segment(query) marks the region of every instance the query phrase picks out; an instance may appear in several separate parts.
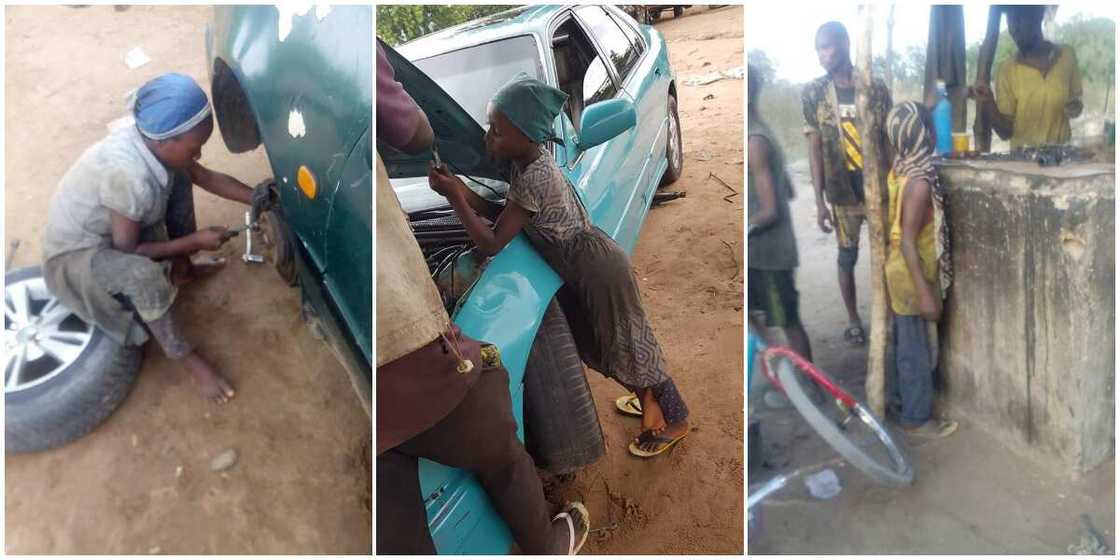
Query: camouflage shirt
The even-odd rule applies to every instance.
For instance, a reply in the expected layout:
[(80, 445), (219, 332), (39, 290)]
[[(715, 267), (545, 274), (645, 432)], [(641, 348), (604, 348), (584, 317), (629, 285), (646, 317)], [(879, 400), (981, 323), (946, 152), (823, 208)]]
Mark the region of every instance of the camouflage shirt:
[[(822, 140), (824, 175), (823, 191), (828, 202), (834, 205), (853, 206), (862, 204), (862, 185), (852, 185), (853, 181), (862, 181), (862, 154), (858, 119), (849, 111), (844, 113), (833, 82), (827, 74), (809, 83), (802, 91), (802, 103), (805, 122), (804, 134), (819, 133)], [(872, 78), (870, 110), (878, 122), (882, 136), (877, 140), (881, 150), (886, 145), (885, 124), (886, 116), (892, 105), (890, 91), (880, 79)]]

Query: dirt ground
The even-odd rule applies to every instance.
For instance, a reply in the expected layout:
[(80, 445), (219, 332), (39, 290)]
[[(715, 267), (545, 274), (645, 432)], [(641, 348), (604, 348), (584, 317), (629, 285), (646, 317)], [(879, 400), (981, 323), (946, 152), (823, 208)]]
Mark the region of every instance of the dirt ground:
[[(917, 476), (914, 486), (897, 491), (879, 487), (851, 466), (826, 465), (838, 474), (843, 491), (832, 500), (820, 501), (810, 495), (801, 477), (760, 505), (761, 525), (750, 530), (749, 551), (753, 554), (933, 554), (992, 553), (1066, 554), (1068, 545), (1079, 543), (1083, 534), (1078, 517), (1086, 512), (1112, 551), (1115, 545), (1115, 464), (1111, 460), (1075, 481), (1018, 456), (966, 418), (954, 418), (962, 423), (958, 432), (946, 440), (906, 446)], [(815, 363), (862, 399), (867, 357), (867, 347), (851, 348), (841, 338), (847, 319), (836, 281), (836, 244), (834, 234), (824, 234), (817, 228), (814, 198), (806, 161), (790, 166), (798, 196), (791, 204), (801, 265), (796, 274), (802, 320), (810, 337)], [(838, 457), (793, 409), (773, 410), (761, 402), (762, 390), (750, 393), (750, 419), (761, 419), (766, 466), (748, 476), (750, 487), (779, 474), (806, 467), (809, 475), (825, 467), (817, 466)], [(870, 316), (870, 254), (864, 227), (856, 275), (860, 313), (866, 326)]]
[[(32, 455), (6, 456), (6, 552), (15, 554), (264, 553), (371, 553), (370, 424), (334, 355), (305, 329), (298, 316), (299, 298), (267, 265), (248, 267), (237, 256), (243, 248), (241, 236), (222, 248), (230, 263), (217, 275), (182, 291), (180, 297), (188, 334), (211, 361), (237, 384), (238, 397), (224, 408), (206, 403), (185, 376), (149, 345), (137, 386), (117, 413), (93, 434), (61, 449)], [(154, 76), (172, 70), (190, 74), (208, 89), (202, 29), (212, 16), (210, 7), (133, 7), (118, 11), (111, 6), (91, 7), (10, 7), (6, 9), (6, 242), (21, 241), (13, 267), (36, 264), (49, 198), (62, 174), (83, 150), (106, 134), (106, 124), (124, 114), (125, 94)], [(269, 174), (264, 152), (232, 156), (216, 133), (204, 149), (203, 164), (254, 184)], [(199, 226), (241, 224), (245, 208), (198, 190), (195, 199)], [(229, 447), (240, 453), (237, 465), (221, 475), (209, 471), (210, 459)], [(124, 53), (139, 45), (153, 61), (133, 71), (124, 64)]]
[(686, 554), (743, 552), (743, 323), (742, 314), (743, 194), (734, 195), (719, 179), (739, 194), (743, 192), (743, 80), (727, 79), (705, 86), (684, 86), (686, 78), (743, 67), (743, 10), (740, 5), (712, 9), (696, 5), (677, 20), (668, 13), (655, 26), (668, 39), (671, 64), (678, 80), (679, 110), (685, 151), (684, 174), (669, 190), (688, 192), (686, 197), (652, 209), (642, 231), (633, 259), (646, 309), (670, 364), (670, 372), (689, 405), (693, 432), (668, 456), (643, 461), (630, 456), (625, 448), (640, 428), (638, 419), (616, 413), (613, 400), (624, 393), (617, 384), (593, 372), (589, 374), (606, 440), (607, 454), (597, 464), (578, 473), (575, 481), (559, 491), (564, 499), (583, 499), (591, 512), (593, 532), (584, 551), (595, 554)]

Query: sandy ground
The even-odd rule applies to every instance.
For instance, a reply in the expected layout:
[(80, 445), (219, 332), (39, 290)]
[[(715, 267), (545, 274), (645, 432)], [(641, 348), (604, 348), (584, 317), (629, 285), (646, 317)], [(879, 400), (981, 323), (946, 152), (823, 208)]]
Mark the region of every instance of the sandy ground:
[[(824, 502), (811, 497), (802, 479), (797, 479), (760, 506), (761, 525), (750, 531), (749, 549), (752, 554), (854, 554), (1067, 553), (1067, 546), (1081, 542), (1079, 515), (1085, 512), (1115, 551), (1114, 462), (1108, 461), (1075, 482), (1018, 456), (966, 418), (956, 418), (962, 423), (958, 433), (947, 439), (906, 448), (916, 472), (916, 484), (904, 490), (880, 488), (852, 467), (829, 465), (838, 474), (843, 490), (837, 497)], [(818, 229), (807, 161), (791, 165), (799, 197), (791, 202), (801, 264), (796, 274), (802, 318), (809, 334), (816, 363), (862, 399), (866, 367), (867, 347), (851, 348), (841, 338), (847, 320), (836, 282), (836, 246), (834, 234), (824, 234)], [(748, 474), (751, 487), (780, 473), (818, 465), (838, 457), (794, 410), (771, 410), (760, 402), (761, 391), (750, 393), (750, 418), (762, 419), (766, 468)], [(856, 274), (860, 312), (866, 326), (870, 314), (870, 255), (865, 227)]]
[(696, 6), (676, 20), (668, 12), (656, 26), (668, 40), (671, 63), (678, 80), (679, 110), (685, 149), (684, 175), (668, 189), (688, 192), (686, 197), (652, 209), (644, 226), (633, 259), (646, 309), (671, 366), (671, 373), (689, 405), (693, 431), (670, 455), (642, 461), (627, 454), (626, 447), (639, 428), (639, 420), (616, 413), (613, 402), (624, 391), (615, 383), (589, 371), (607, 446), (607, 455), (596, 464), (578, 473), (576, 480), (560, 492), (565, 499), (583, 499), (592, 514), (592, 534), (584, 551), (601, 554), (666, 554), (743, 553), (743, 452), (742, 237), (743, 195), (722, 199), (733, 193), (708, 174), (715, 174), (737, 192), (743, 193), (743, 81), (731, 79), (704, 86), (684, 86), (685, 78), (743, 66), (742, 37), (743, 13), (741, 5), (714, 9)]
[[(98, 554), (173, 553), (369, 553), (371, 549), (369, 418), (363, 412), (342, 369), (326, 346), (311, 336), (298, 317), (299, 297), (267, 266), (248, 267), (235, 257), (244, 248), (239, 237), (220, 252), (232, 257), (225, 271), (180, 294), (187, 330), (205, 355), (232, 378), (240, 392), (235, 402), (222, 408), (205, 403), (184, 375), (153, 348), (147, 348), (139, 382), (119, 411), (90, 436), (58, 450), (32, 455), (6, 457), (6, 549), (7, 553)], [(38, 263), (40, 236), (50, 197), (59, 178), (82, 151), (106, 133), (106, 124), (124, 114), (124, 94), (163, 71), (182, 71), (207, 84), (203, 29), (212, 11), (206, 7), (135, 7), (122, 11), (106, 6), (77, 9), (64, 7), (6, 9), (6, 241), (21, 240), (14, 267)], [(231, 156), (216, 133), (204, 150), (203, 163), (253, 184), (269, 174), (264, 152)], [(195, 197), (199, 226), (240, 223), (245, 208), (200, 191)], [(210, 459), (228, 447), (238, 449), (239, 463), (221, 476), (209, 470)], [(125, 67), (124, 54), (133, 46), (141, 46), (153, 62), (133, 71)], [(261, 347), (269, 352), (249, 355)]]

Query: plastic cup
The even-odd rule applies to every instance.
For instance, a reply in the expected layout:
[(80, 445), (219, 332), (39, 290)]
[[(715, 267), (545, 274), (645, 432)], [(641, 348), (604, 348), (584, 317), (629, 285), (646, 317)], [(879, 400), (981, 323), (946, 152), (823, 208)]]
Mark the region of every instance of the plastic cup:
[(952, 138), (953, 152), (958, 153), (964, 153), (969, 151), (970, 145), (970, 135), (966, 133), (953, 133)]

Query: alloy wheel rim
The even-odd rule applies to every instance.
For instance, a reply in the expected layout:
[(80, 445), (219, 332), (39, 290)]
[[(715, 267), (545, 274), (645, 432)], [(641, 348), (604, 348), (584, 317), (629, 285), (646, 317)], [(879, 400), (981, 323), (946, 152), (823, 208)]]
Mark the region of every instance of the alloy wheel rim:
[(42, 277), (36, 277), (6, 283), (4, 298), (4, 370), (5, 394), (26, 390), (42, 384), (57, 376), (75, 362), (92, 340), (93, 327), (76, 316), (49, 292)]

